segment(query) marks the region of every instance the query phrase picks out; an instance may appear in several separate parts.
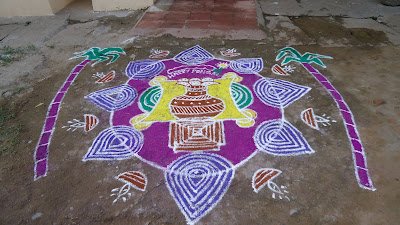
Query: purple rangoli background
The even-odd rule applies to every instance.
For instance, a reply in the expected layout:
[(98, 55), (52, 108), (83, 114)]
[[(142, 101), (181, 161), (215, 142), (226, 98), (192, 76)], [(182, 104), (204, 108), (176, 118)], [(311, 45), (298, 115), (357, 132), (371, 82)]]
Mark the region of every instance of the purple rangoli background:
[[(254, 83), (262, 77), (254, 74), (239, 74), (243, 79), (240, 84), (246, 86), (251, 92), (253, 96), (253, 103), (246, 108), (257, 112), (257, 117), (253, 126), (248, 128), (242, 128), (238, 126), (234, 120), (224, 120), (224, 126), (226, 145), (220, 147), (220, 151), (202, 151), (220, 155), (227, 159), (235, 165), (248, 158), (257, 149), (253, 140), (253, 136), (256, 129), (262, 122), (270, 120), (282, 118), (282, 110), (278, 108), (266, 105), (258, 99), (253, 90)], [(148, 128), (142, 131), (145, 139), (144, 144), (138, 155), (145, 160), (156, 163), (158, 165), (165, 168), (171, 163), (182, 155), (189, 154), (190, 152), (175, 153), (168, 145), (169, 139), (169, 122), (155, 122)], [(110, 126), (115, 126), (122, 125), (131, 126), (130, 122), (131, 118), (144, 112), (138, 106), (139, 97), (131, 105), (113, 113)], [(231, 68), (227, 68), (217, 75), (210, 75), (191, 73), (186, 73), (169, 78), (167, 73), (168, 69), (187, 65), (176, 62), (172, 59), (163, 61), (166, 67), (158, 76), (166, 76), (170, 80), (176, 80), (180, 78), (198, 78), (211, 77), (215, 79), (221, 78), (225, 73), (234, 72)], [(141, 80), (131, 79), (128, 84), (137, 90), (139, 96), (150, 87), (149, 83), (150, 79)], [(206, 65), (218, 68), (217, 64), (223, 62), (230, 62), (228, 61), (215, 59), (195, 66), (200, 67)]]

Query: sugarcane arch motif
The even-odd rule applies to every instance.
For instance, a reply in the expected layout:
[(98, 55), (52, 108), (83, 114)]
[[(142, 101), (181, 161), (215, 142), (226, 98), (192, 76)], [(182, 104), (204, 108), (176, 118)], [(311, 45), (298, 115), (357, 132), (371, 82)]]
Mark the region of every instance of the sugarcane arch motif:
[(81, 58), (85, 58), (81, 63), (74, 67), (67, 78), (64, 82), (51, 102), (49, 106), (44, 124), (38, 141), (35, 149), (34, 156), (34, 180), (39, 179), (47, 175), (48, 169), (48, 162), (49, 148), (51, 140), (55, 127), (56, 122), (61, 105), (62, 101), (70, 86), (75, 80), (76, 78), (86, 65), (93, 62), (92, 66), (96, 65), (97, 63), (106, 61), (110, 59), (109, 64), (115, 62), (119, 58), (120, 54), (126, 54), (122, 49), (118, 47), (108, 48), (102, 49), (97, 47), (93, 47), (85, 51), (74, 53), (77, 55), (70, 59)]
[(284, 65), (292, 61), (300, 63), (328, 92), (335, 102), (342, 116), (349, 141), (351, 146), (354, 164), (356, 178), (360, 187), (366, 189), (374, 191), (375, 190), (367, 168), (367, 161), (362, 143), (358, 133), (353, 114), (342, 96), (329, 81), (329, 80), (310, 64), (314, 63), (325, 68), (324, 63), (318, 58), (331, 58), (331, 57), (307, 52), (302, 55), (298, 51), (291, 47), (286, 47), (278, 51), (279, 52), (276, 58), (276, 62), (284, 58), (281, 64)]
[[(125, 71), (128, 81), (124, 84), (94, 92), (84, 97), (89, 101), (110, 113), (110, 127), (100, 132), (84, 156), (83, 161), (125, 160), (136, 158), (162, 171), (170, 194), (185, 217), (188, 224), (194, 224), (210, 212), (226, 193), (235, 175), (235, 170), (257, 154), (268, 154), (272, 156), (295, 156), (315, 153), (300, 131), (285, 119), (284, 112), (285, 108), (308, 93), (311, 88), (283, 80), (263, 77), (259, 74), (263, 69), (263, 60), (259, 58), (242, 58), (229, 61), (215, 58), (212, 54), (199, 46), (195, 46), (180, 53), (171, 59), (160, 60), (150, 59), (129, 62)], [(256, 193), (266, 186), (272, 191), (273, 197), (290, 200), (285, 187), (275, 184), (274, 179), (282, 173), (280, 169), (268, 168), (261, 168), (254, 173), (252, 181), (253, 188)], [(126, 171), (114, 177), (125, 184), (121, 188), (112, 189), (115, 204), (119, 199), (127, 201), (130, 195), (131, 187), (140, 191), (146, 191), (147, 177), (143, 171)], [(282, 66), (292, 61), (301, 62), (318, 80), (321, 76), (310, 64), (324, 65), (318, 58), (328, 58), (324, 56), (308, 53), (303, 56), (290, 47), (280, 50), (277, 60), (283, 59)], [(357, 164), (357, 175), (360, 186), (373, 190), (372, 183), (368, 175), (365, 156), (362, 154), (364, 165)], [(353, 154), (356, 160), (360, 160), (357, 154), (362, 142), (350, 135), (353, 146)], [(98, 50), (81, 53), (82, 57), (93, 60), (95, 52), (102, 52)], [(113, 47), (113, 61), (122, 50), (116, 51)], [(99, 56), (99, 62), (108, 59)], [(330, 84), (328, 91), (335, 90)], [(346, 113), (352, 113), (347, 107)], [(353, 122), (353, 131), (357, 132)], [(74, 68), (73, 73), (77, 74)]]

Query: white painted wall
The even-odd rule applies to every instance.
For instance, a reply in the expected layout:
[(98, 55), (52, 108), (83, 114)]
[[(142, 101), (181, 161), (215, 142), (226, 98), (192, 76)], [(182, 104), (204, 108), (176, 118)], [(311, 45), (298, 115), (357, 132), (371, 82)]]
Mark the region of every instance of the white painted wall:
[[(0, 17), (28, 16), (36, 16), (53, 15), (62, 9), (74, 0), (0, 0)], [(149, 7), (154, 4), (154, 0), (92, 0), (93, 8), (94, 11), (106, 11), (129, 10), (135, 10)]]
[(153, 5), (154, 1), (155, 0), (92, 0), (93, 10), (96, 11), (107, 11), (128, 10), (135, 10), (149, 7), (149, 6)]
[(48, 0), (52, 9), (53, 13), (57, 13), (58, 12), (74, 0)]
[(52, 15), (53, 13), (52, 9), (48, 1), (49, 0), (0, 0), (0, 17), (24, 16), (33, 16), (48, 15)]
[(74, 0), (0, 0), (0, 17), (26, 16), (37, 16), (52, 15), (57, 12), (63, 8), (68, 4)]

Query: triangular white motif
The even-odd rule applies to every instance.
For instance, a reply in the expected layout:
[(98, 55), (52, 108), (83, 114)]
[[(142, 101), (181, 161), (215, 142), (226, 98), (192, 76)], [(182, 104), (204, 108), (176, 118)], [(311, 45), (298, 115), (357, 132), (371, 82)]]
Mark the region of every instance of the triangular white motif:
[(198, 45), (197, 45), (178, 54), (174, 59), (177, 62), (184, 64), (191, 65), (195, 65), (203, 63), (210, 61), (214, 59), (214, 56), (210, 53)]
[(263, 70), (263, 63), (262, 58), (242, 58), (244, 59), (240, 59), (231, 61), (230, 66), (233, 70), (241, 74), (257, 73)]
[(126, 126), (114, 126), (103, 131), (97, 136), (92, 145), (89, 149), (83, 160), (83, 161), (92, 160), (119, 160), (133, 157), (142, 148), (144, 140), (143, 134), (133, 128)]
[(282, 108), (280, 107), (285, 107), (297, 100), (307, 93), (312, 88), (303, 86), (286, 81), (276, 79), (268, 78), (262, 78), (257, 81), (254, 85), (254, 90), (258, 98), (266, 104), (272, 106)]
[(192, 153), (181, 157), (169, 165), (165, 173), (165, 178), (167, 182), (167, 186), (171, 194), (181, 211), (185, 216), (189, 224), (194, 224), (208, 213), (221, 199), (229, 187), (234, 175), (233, 165), (224, 158), (216, 154), (202, 153)]
[(137, 96), (137, 91), (129, 85), (125, 84), (118, 86), (101, 90), (90, 94), (85, 98), (98, 106), (108, 111), (116, 111), (124, 108), (128, 106), (133, 103)]
[(291, 155), (310, 154), (314, 152), (306, 140), (301, 133), (292, 125), (288, 122), (284, 120), (279, 119), (277, 120), (265, 121), (257, 128), (253, 137), (255, 144), (259, 150), (272, 154), (277, 155)]
[(127, 76), (131, 78), (140, 79), (151, 78), (158, 75), (159, 74), (165, 69), (165, 65), (162, 61), (154, 60), (142, 60), (140, 61), (130, 62), (127, 67), (125, 72)]

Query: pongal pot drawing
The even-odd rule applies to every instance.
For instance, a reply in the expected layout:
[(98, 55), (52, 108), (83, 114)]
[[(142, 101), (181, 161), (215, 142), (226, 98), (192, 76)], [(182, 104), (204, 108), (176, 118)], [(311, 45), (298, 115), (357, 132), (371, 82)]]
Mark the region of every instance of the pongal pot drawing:
[(170, 124), (170, 141), (169, 146), (175, 150), (173, 151), (190, 151), (213, 150), (219, 150), (219, 146), (224, 145), (225, 141), (222, 121), (216, 121), (212, 119), (225, 110), (225, 103), (220, 99), (212, 96), (208, 94), (207, 90), (209, 85), (216, 85), (220, 84), (212, 79), (208, 77), (203, 79), (195, 78), (190, 79), (184, 78), (178, 80), (177, 85), (185, 86), (186, 90), (185, 94), (173, 98), (170, 103), (171, 114), (178, 119)]

